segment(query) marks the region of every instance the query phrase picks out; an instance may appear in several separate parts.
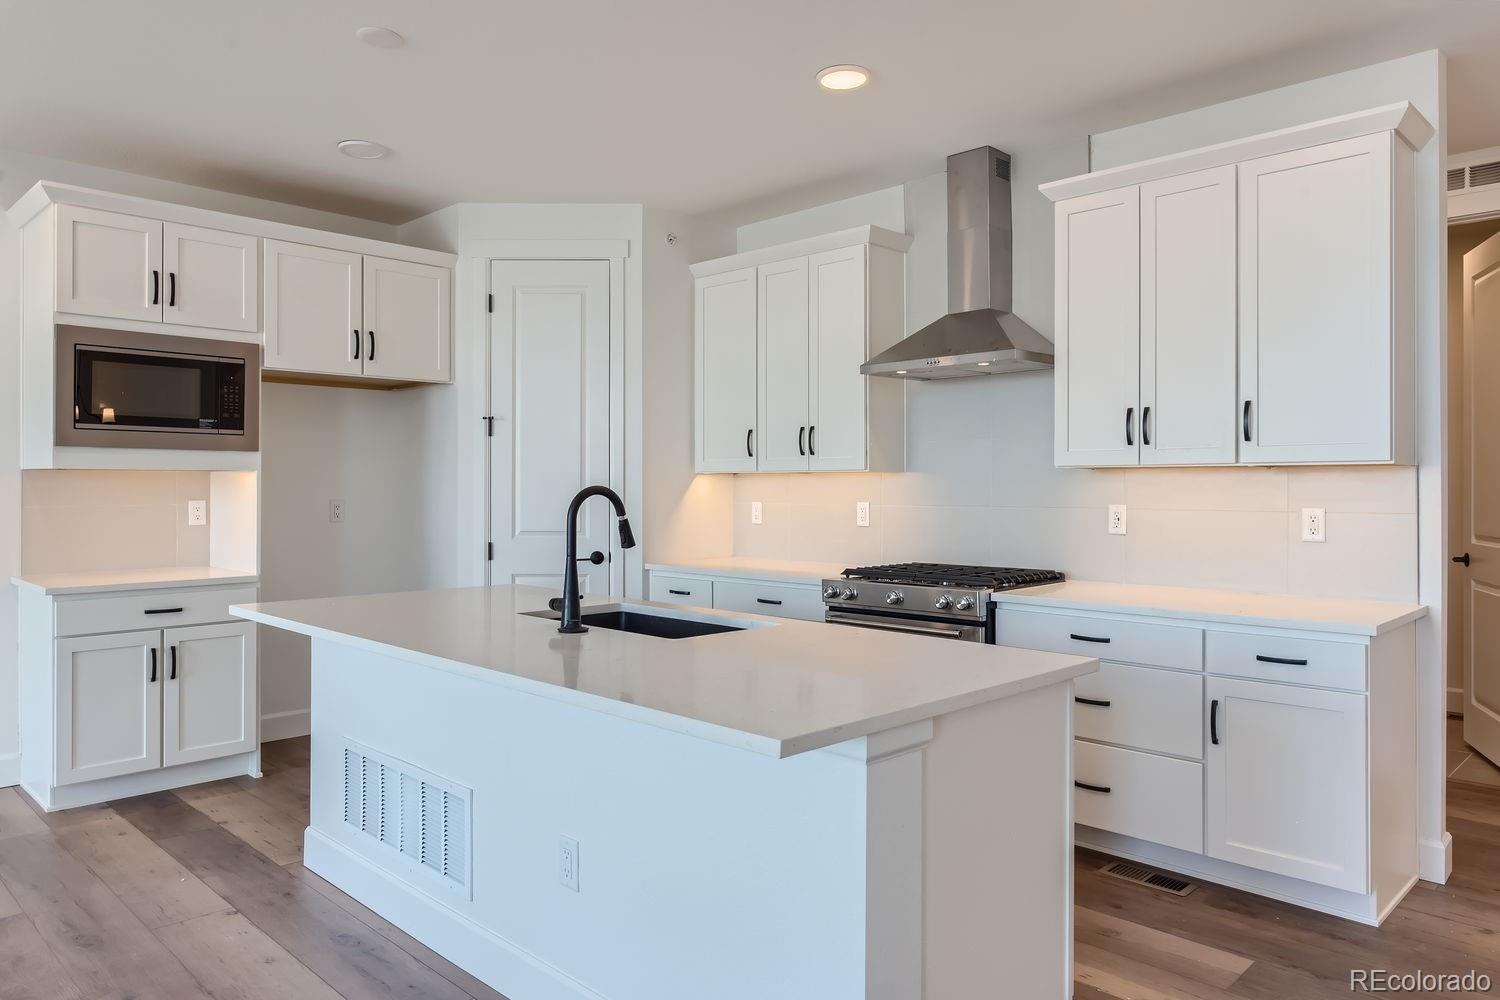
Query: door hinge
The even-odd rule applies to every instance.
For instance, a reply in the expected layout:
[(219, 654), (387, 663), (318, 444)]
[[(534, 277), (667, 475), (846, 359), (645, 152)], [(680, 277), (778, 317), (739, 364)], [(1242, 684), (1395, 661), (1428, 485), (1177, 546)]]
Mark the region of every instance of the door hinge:
[(486, 561), (493, 561), (493, 557), (494, 551), (493, 542), (486, 543)]
[(494, 298), (493, 293), (487, 293), (487, 313), (494, 313)]

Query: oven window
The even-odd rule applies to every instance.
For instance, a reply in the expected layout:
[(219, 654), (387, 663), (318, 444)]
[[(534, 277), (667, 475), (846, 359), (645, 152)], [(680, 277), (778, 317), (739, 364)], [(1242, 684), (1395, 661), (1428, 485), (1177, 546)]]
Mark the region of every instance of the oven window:
[(216, 425), (218, 389), (216, 364), (206, 359), (92, 350), (80, 346), (77, 351), (76, 423), (81, 425), (200, 430), (212, 430)]

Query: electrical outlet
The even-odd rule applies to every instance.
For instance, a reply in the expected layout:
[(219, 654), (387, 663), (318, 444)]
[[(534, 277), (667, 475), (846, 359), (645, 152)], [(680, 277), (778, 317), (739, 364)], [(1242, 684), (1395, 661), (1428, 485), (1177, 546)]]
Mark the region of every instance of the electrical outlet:
[(870, 503), (867, 501), (858, 501), (856, 504), (855, 525), (858, 527), (870, 527), (871, 523), (870, 514)]
[(758, 501), (752, 501), (750, 505), (750, 515), (751, 523), (758, 525), (763, 523), (763, 511), (762, 502)]
[(1326, 517), (1324, 508), (1301, 508), (1301, 521), (1302, 525), (1301, 540), (1305, 542), (1312, 542), (1321, 543), (1326, 541)]
[(343, 523), (345, 514), (345, 503), (341, 500), (329, 500), (329, 523)]
[(189, 500), (187, 504), (187, 525), (192, 526), (201, 526), (207, 524), (207, 500)]
[(560, 835), (558, 849), (558, 872), (559, 884), (568, 889), (575, 892), (579, 892), (579, 844), (575, 839)]
[(1107, 531), (1112, 535), (1125, 535), (1127, 531), (1127, 509), (1125, 504), (1110, 504), (1108, 510)]

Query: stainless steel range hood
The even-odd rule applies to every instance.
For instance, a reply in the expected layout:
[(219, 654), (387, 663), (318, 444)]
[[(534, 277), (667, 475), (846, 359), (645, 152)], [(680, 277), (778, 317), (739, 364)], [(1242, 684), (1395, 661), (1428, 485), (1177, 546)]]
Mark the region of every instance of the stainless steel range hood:
[(1012, 223), (1009, 154), (982, 146), (947, 158), (948, 270), (949, 313), (861, 365), (861, 374), (921, 380), (945, 379), (1051, 368), (1053, 363), (1053, 343), (1012, 313)]

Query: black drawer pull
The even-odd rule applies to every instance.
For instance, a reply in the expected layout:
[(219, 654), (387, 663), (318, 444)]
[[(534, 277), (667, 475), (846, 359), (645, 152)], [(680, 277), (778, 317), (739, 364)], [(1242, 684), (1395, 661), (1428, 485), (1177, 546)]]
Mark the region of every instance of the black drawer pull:
[(361, 349), (362, 341), (359, 330), (355, 328), (352, 332), (352, 341), (353, 345), (352, 360), (360, 360), (361, 356)]
[(1247, 399), (1243, 403), (1242, 432), (1244, 441), (1248, 443), (1251, 441), (1251, 400)]
[(1308, 666), (1308, 659), (1287, 658), (1257, 654), (1255, 658), (1260, 662), (1275, 664), (1297, 666)]
[(774, 606), (781, 606), (784, 602), (778, 599), (756, 598), (757, 603)]
[(1094, 643), (1107, 644), (1113, 641), (1108, 637), (1101, 637), (1091, 636), (1074, 633), (1070, 633), (1069, 637), (1073, 640)]
[(168, 276), (169, 280), (169, 296), (167, 306), (175, 308), (176, 303), (176, 277), (175, 272), (169, 272)]
[(1074, 786), (1081, 789), (1105, 794), (1109, 794), (1112, 790), (1110, 786), (1104, 786), (1091, 784), (1076, 780), (1073, 781)]
[(1081, 696), (1075, 696), (1075, 702), (1081, 704), (1107, 708), (1111, 706), (1111, 701), (1102, 699), (1093, 699)]
[(182, 613), (185, 609), (182, 607), (172, 607), (168, 608), (146, 609), (142, 612), (147, 615), (170, 614)]
[(169, 680), (177, 680), (177, 647), (175, 644), (169, 647), (170, 657), (170, 665)]
[(671, 589), (670, 587), (667, 592), (672, 595), (681, 596), (692, 596), (692, 592), (687, 590)]
[(153, 269), (151, 273), (152, 275), (152, 290), (151, 305), (155, 305), (159, 304), (160, 278), (160, 274), (159, 270)]
[(157, 679), (158, 657), (156, 647), (150, 648), (150, 671), (148, 683), (155, 683)]

